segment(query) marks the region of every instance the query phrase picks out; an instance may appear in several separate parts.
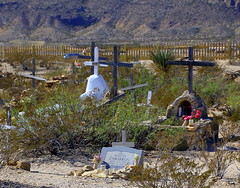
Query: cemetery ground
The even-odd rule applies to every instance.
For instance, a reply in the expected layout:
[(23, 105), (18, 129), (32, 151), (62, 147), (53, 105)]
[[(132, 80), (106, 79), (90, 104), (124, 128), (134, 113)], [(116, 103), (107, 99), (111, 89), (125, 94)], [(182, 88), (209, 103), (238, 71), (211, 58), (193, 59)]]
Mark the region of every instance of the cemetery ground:
[[(0, 187), (77, 187), (127, 187), (136, 186), (136, 184), (130, 184), (129, 180), (118, 178), (100, 178), (76, 176), (69, 176), (70, 172), (81, 168), (87, 165), (92, 165), (92, 159), (94, 154), (99, 154), (101, 149), (105, 145), (110, 145), (112, 141), (120, 140), (120, 132), (125, 124), (132, 124), (136, 125), (141, 123), (148, 119), (137, 117), (142, 109), (146, 112), (139, 114), (149, 117), (144, 106), (136, 112), (130, 108), (126, 110), (127, 103), (117, 109), (112, 109), (117, 111), (113, 119), (108, 121), (112, 124), (117, 125), (118, 129), (106, 135), (104, 131), (113, 129), (108, 125), (108, 129), (104, 130), (99, 129), (99, 135), (97, 135), (93, 132), (85, 132), (88, 136), (92, 133), (95, 141), (90, 142), (92, 139), (83, 135), (83, 139), (88, 140), (88, 147), (81, 147), (75, 143), (82, 139), (75, 137), (79, 134), (74, 135), (74, 131), (69, 133), (76, 141), (71, 143), (78, 146), (70, 145), (57, 151), (51, 150), (52, 148), (44, 147), (44, 139), (39, 142), (35, 139), (39, 139), (45, 135), (53, 136), (52, 138), (57, 135), (46, 134), (42, 132), (38, 132), (36, 137), (26, 138), (27, 141), (35, 141), (38, 147), (35, 151), (32, 146), (26, 149), (38, 153), (33, 155), (26, 153), (20, 158), (31, 163), (31, 170), (29, 171), (18, 169), (14, 166), (1, 166), (0, 171)], [(217, 94), (222, 95), (221, 90), (225, 88), (216, 88), (212, 85), (212, 90), (201, 93), (209, 106), (209, 113), (214, 114), (215, 118), (219, 118), (220, 126), (219, 135), (221, 140), (228, 139), (223, 145), (218, 145), (218, 150), (222, 151), (223, 147), (228, 148), (240, 148), (240, 143), (239, 138), (240, 134), (239, 127), (239, 119), (234, 116), (225, 117), (228, 106), (221, 105), (221, 99)], [(220, 172), (223, 177), (212, 178), (217, 181), (212, 187), (238, 187), (240, 182), (239, 178), (240, 174), (239, 150), (237, 151), (223, 151), (219, 157), (215, 158), (215, 162), (222, 163), (215, 166), (221, 168), (225, 172)], [(164, 139), (160, 137), (151, 140), (151, 136), (136, 131), (129, 128), (129, 133), (135, 136), (129, 135), (130, 139), (136, 142), (137, 147), (141, 147), (145, 150), (144, 163), (144, 167), (149, 164), (164, 167), (159, 159), (164, 159), (165, 152), (156, 147), (150, 147), (152, 143), (153, 146), (164, 144)], [(188, 162), (192, 160), (198, 164), (211, 163), (207, 160), (214, 156), (217, 156), (218, 151), (209, 152), (192, 150), (188, 151), (175, 151), (170, 147), (160, 147), (167, 151), (168, 157), (172, 159), (183, 157)], [(239, 85), (239, 75), (237, 75), (240, 70), (239, 64), (230, 64), (226, 61), (221, 61), (222, 70), (221, 74), (217, 73), (217, 78), (223, 77), (234, 81)], [(168, 90), (168, 95), (174, 95), (172, 98), (166, 97), (162, 88), (154, 91), (160, 93), (153, 97), (152, 104), (166, 105), (171, 103), (176, 96), (179, 96), (186, 87), (181, 90), (179, 87)], [(81, 118), (79, 122), (73, 122), (87, 127), (91, 125), (90, 119), (101, 114), (94, 113), (88, 118)], [(66, 121), (67, 126), (59, 127), (63, 129), (61, 133), (68, 133), (67, 129), (74, 129), (69, 123), (70, 122), (65, 115), (59, 114), (63, 121)], [(206, 171), (207, 165), (195, 174), (190, 172), (190, 179), (197, 179), (199, 174)], [(50, 125), (55, 122), (46, 122), (51, 119), (45, 116), (34, 121), (40, 120)], [(164, 109), (158, 110), (156, 114), (154, 109), (149, 113), (153, 112), (156, 117), (152, 117), (154, 122), (157, 117)], [(58, 142), (61, 147), (67, 137), (62, 139), (59, 135)], [(152, 68), (152, 65), (146, 65), (147, 61), (143, 64), (155, 74), (155, 69)], [(17, 139), (12, 143), (24, 143), (22, 138), (14, 137)], [(84, 91), (84, 89), (74, 90), (78, 96)], [(101, 122), (96, 117), (97, 126), (101, 127)], [(155, 178), (148, 181), (154, 183), (148, 187), (154, 187)], [(85, 72), (81, 79), (83, 81), (87, 77)], [(137, 137), (138, 132), (141, 135), (139, 137), (147, 136), (147, 139)], [(124, 72), (120, 77), (125, 78), (127, 74)], [(167, 145), (171, 145), (171, 140), (166, 140)], [(144, 99), (140, 102), (144, 103), (145, 95), (139, 95)], [(234, 153), (234, 160), (228, 161), (231, 157)], [(72, 114), (73, 119), (80, 113)], [(58, 85), (62, 85), (62, 81), (60, 77)], [(25, 103), (29, 103), (30, 97), (27, 100), (25, 97)], [(106, 136), (102, 138), (97, 138), (101, 134)], [(219, 82), (216, 78), (211, 82)], [(31, 87), (31, 79), (27, 84)], [(56, 131), (49, 127), (48, 131)], [(197, 82), (198, 86), (202, 87), (200, 82)], [(90, 146), (95, 143), (98, 147)], [(147, 81), (143, 77), (141, 81)], [(185, 81), (180, 83), (187, 85)], [(165, 85), (161, 81), (159, 85)], [(15, 104), (19, 101), (11, 101)], [(231, 130), (232, 126), (234, 124), (234, 130)], [(206, 75), (210, 73), (205, 70), (201, 70), (207, 72)], [(207, 95), (214, 93), (211, 97)], [(46, 153), (42, 150), (49, 150)], [(51, 100), (51, 105), (55, 104)], [(189, 168), (193, 164), (189, 163)], [(53, 112), (59, 113), (59, 110)], [(170, 138), (174, 140), (175, 136)], [(180, 173), (178, 177), (182, 178)], [(66, 67), (70, 70), (70, 66)], [(83, 66), (82, 69), (87, 70)], [(186, 78), (185, 74), (182, 78)], [(140, 184), (140, 180), (136, 180)], [(155, 126), (150, 123), (150, 126)], [(169, 173), (166, 168), (166, 173)], [(169, 121), (170, 124), (174, 122)], [(111, 140), (113, 136), (115, 139)], [(59, 102), (57, 99), (55, 102)], [(85, 131), (83, 128), (81, 131)], [(54, 147), (54, 144), (50, 146)], [(57, 121), (56, 117), (54, 120)], [(225, 167), (221, 165), (226, 165)], [(181, 180), (176, 180), (176, 182)]]
[[(31, 171), (27, 171), (23, 170), (10, 166), (1, 167), (0, 172), (0, 187), (7, 188), (17, 187), (26, 188), (61, 188), (65, 187), (74, 188), (78, 187), (85, 188), (114, 188), (133, 187), (137, 187), (130, 184), (129, 180), (105, 178), (73, 176), (68, 175), (71, 171), (79, 169), (88, 164), (91, 165), (92, 156), (87, 156), (79, 150), (73, 151), (66, 151), (67, 155), (62, 157), (46, 155), (42, 156), (38, 158), (26, 158), (27, 161), (31, 162)], [(238, 183), (235, 177), (239, 176), (239, 170), (237, 169), (237, 165), (239, 168), (239, 163), (235, 162), (229, 166), (224, 178), (217, 181), (213, 187), (216, 188), (227, 188), (238, 187)], [(158, 158), (158, 151), (153, 151), (151, 152), (146, 152), (145, 161), (145, 166), (149, 161), (156, 162)], [(194, 155), (190, 152), (176, 152), (175, 154), (180, 156), (182, 155), (191, 159)], [(196, 154), (197, 156), (197, 152), (193, 152)], [(194, 160), (198, 161), (197, 159)]]

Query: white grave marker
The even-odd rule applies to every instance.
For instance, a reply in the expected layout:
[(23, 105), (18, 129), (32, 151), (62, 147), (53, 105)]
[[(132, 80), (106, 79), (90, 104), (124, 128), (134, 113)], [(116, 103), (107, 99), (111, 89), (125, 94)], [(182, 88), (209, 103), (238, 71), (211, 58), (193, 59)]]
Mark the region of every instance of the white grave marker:
[(137, 155), (139, 159), (138, 161), (138, 165), (142, 165), (143, 163), (143, 151), (127, 147), (119, 146), (115, 146), (117, 147), (103, 147), (101, 152), (102, 164), (106, 164), (106, 168), (110, 168), (119, 169), (123, 168), (128, 165), (135, 165), (135, 159)]
[(89, 77), (85, 93), (83, 93), (80, 97), (81, 100), (85, 100), (88, 97), (92, 98), (96, 98), (97, 101), (100, 101), (105, 95), (109, 90), (109, 88), (106, 82), (102, 76), (98, 74), (98, 66), (107, 66), (99, 64), (99, 56), (98, 58), (99, 52), (98, 47), (95, 47), (94, 50), (94, 63), (90, 61), (88, 61), (84, 62), (85, 65), (90, 66), (94, 65), (94, 74)]

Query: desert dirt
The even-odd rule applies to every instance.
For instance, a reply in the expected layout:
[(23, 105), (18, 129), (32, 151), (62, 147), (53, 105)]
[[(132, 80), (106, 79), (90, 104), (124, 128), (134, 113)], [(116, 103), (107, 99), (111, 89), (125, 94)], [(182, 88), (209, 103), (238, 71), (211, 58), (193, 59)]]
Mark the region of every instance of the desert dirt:
[(31, 162), (31, 170), (29, 171), (22, 170), (12, 166), (5, 166), (0, 169), (0, 187), (9, 188), (15, 187), (32, 188), (42, 187), (47, 188), (68, 188), (86, 187), (92, 188), (103, 187), (107, 188), (114, 187), (127, 187), (127, 182), (120, 180), (106, 179), (86, 177), (76, 177), (67, 175), (72, 171), (78, 169), (86, 165), (91, 165), (91, 157), (87, 157), (83, 155), (79, 152), (67, 157), (60, 157), (47, 155), (37, 158), (28, 158), (27, 161)]
[[(129, 187), (129, 181), (121, 179), (97, 178), (73, 176), (67, 175), (72, 171), (78, 169), (86, 165), (92, 165), (91, 161), (93, 157), (84, 155), (82, 152), (79, 151), (69, 152), (69, 155), (62, 156), (60, 157), (48, 155), (41, 156), (33, 158), (26, 158), (24, 159), (31, 163), (31, 170), (29, 171), (22, 170), (12, 166), (0, 166), (0, 188), (11, 188), (15, 187), (22, 188), (76, 188), (116, 188)], [(216, 188), (240, 187), (239, 179), (240, 175), (240, 163), (235, 160), (227, 169), (227, 171), (223, 179), (219, 179), (215, 185)], [(233, 71), (240, 70), (240, 65), (229, 65), (227, 61), (220, 61), (219, 64), (221, 66), (227, 71)], [(149, 161), (153, 161), (157, 159), (157, 155), (149, 155), (145, 160), (145, 165)], [(238, 141), (230, 144), (235, 147), (240, 147), (240, 142)], [(11, 68), (7, 64), (1, 67), (8, 70), (8, 72), (11, 72)], [(240, 154), (239, 150), (238, 153)]]
[[(88, 156), (88, 157), (79, 152), (71, 152), (71, 155), (63, 157), (60, 157), (47, 155), (36, 158), (31, 158), (25, 159), (31, 163), (31, 170), (27, 171), (11, 166), (2, 166), (0, 169), (0, 188), (10, 188), (14, 187), (25, 188), (76, 188), (119, 188), (132, 187), (127, 180), (119, 179), (102, 178), (98, 178), (75, 176), (70, 176), (68, 175), (71, 171), (76, 170), (86, 165), (92, 165), (91, 160), (92, 158)], [(240, 185), (237, 181), (240, 174), (239, 168), (240, 164), (236, 161), (229, 166), (225, 175), (223, 179), (219, 179), (213, 188), (226, 188), (237, 187)], [(158, 159), (156, 150), (151, 152), (146, 152), (146, 155), (144, 165), (149, 164), (148, 161), (155, 162)], [(192, 152), (178, 152), (177, 155), (183, 155), (187, 157), (192, 157), (194, 153)], [(198, 152), (194, 152), (195, 156)], [(240, 144), (238, 142), (238, 147)]]

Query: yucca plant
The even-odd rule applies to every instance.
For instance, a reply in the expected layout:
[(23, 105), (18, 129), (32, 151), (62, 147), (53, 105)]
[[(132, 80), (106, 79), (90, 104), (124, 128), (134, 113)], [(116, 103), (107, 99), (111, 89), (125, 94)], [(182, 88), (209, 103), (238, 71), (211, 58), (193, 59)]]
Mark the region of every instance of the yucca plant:
[(168, 73), (170, 69), (170, 65), (169, 65), (166, 63), (167, 61), (175, 59), (175, 58), (172, 52), (167, 50), (163, 50), (159, 48), (153, 51), (150, 51), (150, 58), (158, 69), (163, 72)]

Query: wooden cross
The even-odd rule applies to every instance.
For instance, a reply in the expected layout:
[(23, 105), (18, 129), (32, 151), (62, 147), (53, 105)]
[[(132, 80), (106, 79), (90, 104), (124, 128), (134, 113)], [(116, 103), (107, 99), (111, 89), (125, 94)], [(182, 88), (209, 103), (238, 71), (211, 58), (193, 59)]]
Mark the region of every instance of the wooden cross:
[[(133, 63), (122, 63), (122, 62), (118, 62), (118, 54), (119, 54), (117, 46), (114, 46), (113, 53), (114, 54), (113, 62), (100, 62), (98, 63), (98, 61), (95, 61), (95, 58), (94, 58), (94, 63), (98, 63), (100, 66), (104, 66), (105, 65), (105, 66), (108, 66), (109, 65), (109, 66), (113, 66), (113, 70), (112, 71), (113, 71), (113, 97), (117, 96), (117, 91), (118, 91), (118, 75), (117, 75), (117, 69), (120, 65), (121, 67), (128, 67), (128, 68), (132, 68), (133, 67)], [(96, 53), (97, 52), (97, 50), (94, 50), (94, 53)], [(94, 54), (94, 57), (96, 57), (95, 54)], [(96, 49), (97, 47), (94, 48)], [(96, 58), (98, 60), (98, 58)], [(100, 58), (99, 59), (100, 60)], [(98, 55), (98, 54), (97, 54)], [(95, 68), (96, 69), (96, 68)], [(94, 71), (93, 72), (94, 72)]]
[(11, 126), (11, 117), (12, 117), (11, 113), (12, 109), (11, 106), (6, 106), (7, 114), (7, 125), (10, 126)]
[(181, 65), (188, 66), (188, 89), (189, 93), (192, 93), (193, 89), (192, 82), (193, 84), (193, 66), (213, 66), (216, 64), (212, 62), (195, 61), (194, 62), (193, 55), (193, 47), (189, 47), (189, 52), (188, 61), (167, 61), (167, 64), (172, 65)]
[(123, 129), (122, 132), (122, 142), (112, 142), (112, 147), (117, 146), (132, 147), (132, 148), (136, 146), (135, 145), (134, 142), (127, 142), (127, 133), (126, 129)]
[(32, 80), (32, 87), (35, 88), (36, 88), (36, 80), (44, 81), (48, 81), (46, 79), (39, 77), (35, 76), (36, 69), (35, 62), (35, 58), (33, 58), (32, 61), (32, 75), (24, 74), (25, 73), (21, 73), (18, 75), (25, 77), (33, 79)]
[[(95, 58), (98, 60), (108, 60), (107, 58), (103, 57), (98, 57), (94, 54), (97, 50), (96, 51), (95, 43), (92, 43), (92, 45), (91, 56), (86, 56), (78, 54), (68, 54), (63, 57), (66, 59), (91, 59), (91, 61), (87, 62), (85, 62), (85, 65), (90, 65), (91, 67), (91, 74), (94, 74), (94, 66), (96, 71), (97, 70), (96, 68), (97, 64), (100, 66), (104, 66), (104, 65), (108, 66), (113, 66), (113, 97), (117, 96), (118, 86), (117, 69), (119, 66), (124, 67), (132, 68), (133, 67), (133, 63), (126, 63), (118, 62), (118, 54), (119, 54), (117, 46), (114, 46), (113, 51), (114, 59), (113, 57), (113, 62), (104, 62), (100, 61), (98, 62), (94, 61), (94, 57)], [(98, 53), (97, 55), (98, 56)]]

